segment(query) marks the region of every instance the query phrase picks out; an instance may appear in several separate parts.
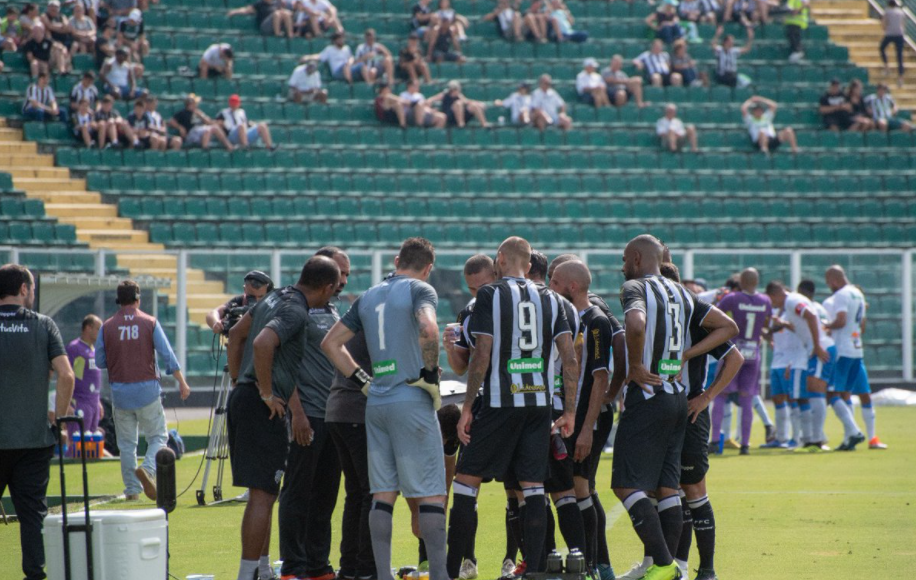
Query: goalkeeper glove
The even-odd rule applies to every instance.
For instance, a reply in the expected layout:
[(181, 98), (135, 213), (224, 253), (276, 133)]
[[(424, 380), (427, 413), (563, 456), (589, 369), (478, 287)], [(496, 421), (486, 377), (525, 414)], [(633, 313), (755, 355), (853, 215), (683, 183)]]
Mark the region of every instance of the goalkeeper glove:
[(440, 376), (440, 371), (439, 366), (429, 371), (424, 366), (421, 370), (419, 379), (407, 382), (408, 385), (417, 387), (426, 391), (432, 398), (434, 409), (437, 410), (441, 407), (441, 396), (439, 388)]
[(351, 381), (360, 385), (360, 389), (364, 396), (368, 396), (369, 389), (371, 381), (370, 377), (362, 368), (358, 367), (348, 379)]

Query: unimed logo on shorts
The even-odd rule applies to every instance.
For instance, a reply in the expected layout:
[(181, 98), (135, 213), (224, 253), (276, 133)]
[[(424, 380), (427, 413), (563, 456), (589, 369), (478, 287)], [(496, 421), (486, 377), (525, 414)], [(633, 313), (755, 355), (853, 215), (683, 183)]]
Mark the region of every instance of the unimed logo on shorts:
[(659, 361), (658, 370), (659, 374), (669, 375), (673, 375), (678, 374), (681, 370), (681, 361), (677, 360), (663, 359)]
[(510, 374), (527, 373), (541, 373), (544, 369), (544, 359), (540, 358), (522, 358), (518, 359), (510, 359), (507, 364), (507, 370)]
[(376, 377), (391, 375), (397, 373), (397, 364), (395, 360), (388, 360), (373, 364), (373, 375)]

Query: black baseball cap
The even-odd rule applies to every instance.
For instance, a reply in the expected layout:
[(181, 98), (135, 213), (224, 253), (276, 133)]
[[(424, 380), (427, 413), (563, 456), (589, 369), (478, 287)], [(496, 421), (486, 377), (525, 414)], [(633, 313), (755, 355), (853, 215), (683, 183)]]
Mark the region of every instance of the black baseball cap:
[(263, 286), (273, 287), (273, 281), (267, 274), (262, 271), (257, 270), (253, 270), (245, 275), (244, 282), (249, 283), (256, 288)]

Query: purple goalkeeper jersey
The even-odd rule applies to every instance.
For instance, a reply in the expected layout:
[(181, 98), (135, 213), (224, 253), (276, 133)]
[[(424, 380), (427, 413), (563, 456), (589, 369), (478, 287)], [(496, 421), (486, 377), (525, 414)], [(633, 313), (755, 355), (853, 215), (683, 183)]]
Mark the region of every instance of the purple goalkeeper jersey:
[(772, 315), (772, 307), (770, 299), (766, 294), (760, 293), (749, 294), (742, 291), (728, 293), (718, 304), (718, 308), (730, 316), (737, 324), (739, 332), (734, 341), (747, 362), (757, 362), (759, 358), (759, 348), (762, 330), (766, 321)]
[(96, 399), (100, 396), (102, 373), (96, 366), (95, 361), (95, 347), (87, 344), (78, 338), (68, 344), (66, 348), (67, 354), (74, 372), (75, 377), (74, 398), (81, 400)]

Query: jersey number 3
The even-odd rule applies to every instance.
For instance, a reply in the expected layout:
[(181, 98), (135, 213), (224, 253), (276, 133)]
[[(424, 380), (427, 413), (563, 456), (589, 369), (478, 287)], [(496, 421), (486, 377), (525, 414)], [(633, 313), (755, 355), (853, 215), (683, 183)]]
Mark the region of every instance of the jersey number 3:
[(674, 302), (669, 302), (667, 305), (667, 311), (670, 317), (672, 333), (668, 342), (668, 350), (678, 352), (682, 349), (681, 338), (683, 331), (682, 325), (680, 321), (680, 316), (681, 304)]
[(518, 303), (517, 316), (517, 323), (520, 334), (518, 342), (519, 349), (523, 351), (529, 351), (536, 350), (539, 346), (539, 338), (536, 327), (537, 318), (535, 305), (531, 302), (526, 301)]

